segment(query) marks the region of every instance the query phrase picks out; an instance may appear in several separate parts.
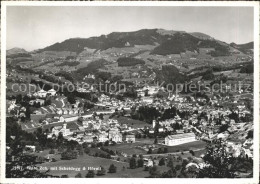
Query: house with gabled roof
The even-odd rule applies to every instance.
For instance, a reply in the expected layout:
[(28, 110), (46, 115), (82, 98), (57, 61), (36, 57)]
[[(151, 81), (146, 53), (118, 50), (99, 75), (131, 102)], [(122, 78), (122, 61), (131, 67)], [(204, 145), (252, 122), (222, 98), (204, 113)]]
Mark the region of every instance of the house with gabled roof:
[(130, 143), (134, 143), (135, 141), (135, 135), (126, 135), (126, 142)]

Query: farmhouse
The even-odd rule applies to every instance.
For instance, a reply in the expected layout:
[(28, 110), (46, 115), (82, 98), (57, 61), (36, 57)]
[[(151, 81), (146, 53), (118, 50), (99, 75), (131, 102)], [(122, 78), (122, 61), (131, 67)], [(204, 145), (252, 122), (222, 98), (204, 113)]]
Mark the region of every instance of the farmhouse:
[(33, 100), (29, 101), (30, 106), (31, 105), (35, 105), (33, 104), (38, 103), (41, 105), (44, 105), (45, 101), (46, 100), (40, 99), (35, 99), (37, 100)]
[(149, 104), (153, 103), (153, 98), (149, 97), (142, 97), (142, 102)]
[(50, 89), (50, 91), (49, 89), (47, 93), (51, 95), (51, 96), (55, 96), (56, 95), (56, 91), (54, 89)]
[(135, 141), (135, 135), (126, 135), (126, 142), (130, 143), (134, 143)]
[(98, 137), (98, 141), (101, 142), (106, 142), (108, 140), (108, 136), (105, 134), (100, 134)]
[(191, 142), (196, 141), (195, 134), (193, 133), (186, 133), (182, 134), (170, 135), (165, 138), (165, 145), (169, 146), (173, 146), (182, 144)]
[(93, 142), (93, 137), (91, 135), (87, 135), (83, 137), (83, 142), (85, 142), (89, 143)]
[(32, 145), (27, 145), (24, 147), (26, 148), (24, 149), (29, 151), (30, 149), (31, 152), (35, 152), (36, 148), (36, 146)]
[(47, 94), (48, 93), (44, 90), (42, 89), (36, 93), (37, 96), (43, 98), (45, 98)]

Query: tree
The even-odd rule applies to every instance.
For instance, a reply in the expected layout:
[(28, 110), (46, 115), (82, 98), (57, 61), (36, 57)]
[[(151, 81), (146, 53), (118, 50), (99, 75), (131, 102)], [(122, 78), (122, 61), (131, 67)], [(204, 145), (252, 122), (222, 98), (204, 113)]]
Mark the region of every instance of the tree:
[(149, 169), (150, 177), (155, 178), (159, 178), (160, 176), (160, 172), (158, 171), (158, 167), (156, 166), (154, 166)]
[(99, 119), (103, 120), (104, 118), (103, 114), (102, 113), (99, 115)]
[(83, 174), (79, 173), (75, 175), (75, 178), (82, 178), (82, 175)]
[[(6, 170), (5, 177), (8, 178), (45, 178), (52, 175), (48, 174), (48, 172), (40, 172), (40, 171), (39, 167), (35, 164), (39, 163), (39, 158), (38, 160), (36, 156), (29, 155), (25, 155), (23, 152), (24, 148), (24, 144), (22, 144), (21, 140), (26, 141), (36, 141), (36, 137), (34, 134), (25, 132), (21, 128), (15, 121), (15, 119), (11, 118), (6, 118), (6, 143), (10, 146), (10, 150), (6, 153)], [(11, 135), (16, 137), (14, 139), (10, 139)]]
[(59, 132), (57, 139), (57, 144), (59, 144), (60, 145), (64, 140), (62, 132)]
[(162, 153), (162, 149), (160, 147), (157, 152), (158, 154)]
[(193, 150), (190, 150), (189, 152), (193, 157), (195, 154)]
[(170, 158), (167, 164), (167, 168), (168, 167), (172, 168), (174, 166), (173, 161), (173, 160), (174, 159)]
[(106, 173), (106, 169), (105, 171), (104, 167), (100, 166), (101, 170), (98, 170), (97, 173), (98, 176), (105, 175)]
[(116, 173), (117, 169), (116, 165), (115, 167), (114, 164), (111, 164), (109, 168), (109, 173)]
[(84, 109), (90, 109), (94, 107), (94, 104), (88, 101), (87, 100), (84, 104)]
[(166, 146), (164, 149), (164, 153), (168, 153), (168, 148)]
[(152, 148), (149, 148), (148, 152), (146, 153), (148, 154), (152, 154)]
[(166, 172), (162, 173), (161, 177), (164, 178), (171, 178), (176, 177), (176, 172), (171, 169)]
[(181, 169), (181, 165), (176, 165), (175, 168), (176, 170), (180, 170)]
[(126, 171), (124, 170), (126, 169), (124, 165), (122, 168), (122, 171)]
[(27, 105), (25, 115), (27, 119), (30, 119), (30, 107), (28, 106)]
[(103, 80), (104, 81), (106, 81), (111, 78), (111, 73), (107, 72), (100, 72), (96, 73), (96, 78), (99, 78)]
[(20, 104), (20, 103), (22, 100), (22, 95), (20, 94), (19, 93), (16, 97), (16, 104)]
[(55, 150), (53, 149), (52, 148), (49, 152), (49, 154), (55, 154)]
[(76, 159), (78, 155), (77, 156), (77, 152), (69, 150), (66, 151), (61, 154), (61, 159), (63, 160), (67, 160)]
[[(39, 144), (41, 147), (45, 147), (47, 143), (47, 137), (44, 133), (42, 129), (43, 128), (37, 128), (37, 129), (35, 133), (35, 134), (38, 140)], [(52, 146), (51, 148), (53, 148)]]
[(82, 145), (80, 145), (78, 151), (79, 155), (83, 155), (84, 152), (83, 149)]
[(90, 150), (87, 146), (84, 150), (85, 153), (88, 154), (90, 153)]
[(159, 166), (161, 166), (165, 165), (165, 159), (163, 158), (161, 158), (159, 162)]
[(105, 141), (104, 146), (108, 146), (109, 145), (109, 141)]
[(157, 136), (154, 141), (154, 144), (157, 144), (158, 142)]
[(194, 165), (189, 166), (188, 168), (186, 168), (185, 172), (188, 178), (195, 178), (196, 177), (198, 172), (198, 168)]
[(94, 178), (95, 174), (93, 170), (89, 170), (85, 177), (88, 178)]
[(212, 143), (207, 145), (206, 149), (207, 151), (204, 157), (203, 158), (204, 162), (209, 166), (207, 166), (199, 170), (197, 177), (202, 178), (233, 178), (235, 177), (235, 173), (232, 169), (232, 165), (233, 165), (235, 160), (234, 157), (227, 152), (225, 147), (222, 143), (221, 140), (217, 140)]
[(182, 164), (182, 166), (184, 169), (189, 162), (187, 159), (183, 159)]
[(129, 163), (130, 170), (131, 169), (135, 169), (136, 167), (136, 159), (133, 157), (131, 157)]
[(212, 68), (208, 70), (207, 70), (202, 77), (203, 80), (214, 80), (214, 77), (216, 76), (214, 76)]
[(139, 167), (143, 167), (144, 163), (144, 162), (143, 158), (139, 158), (137, 162), (138, 166)]
[(75, 98), (73, 94), (69, 94), (67, 98), (68, 102), (71, 104), (75, 104), (76, 102)]

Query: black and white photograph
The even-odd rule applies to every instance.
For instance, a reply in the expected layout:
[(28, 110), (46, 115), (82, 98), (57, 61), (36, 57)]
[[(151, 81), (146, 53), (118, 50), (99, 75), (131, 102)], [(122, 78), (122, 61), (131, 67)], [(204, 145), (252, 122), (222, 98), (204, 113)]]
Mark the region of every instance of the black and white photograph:
[[(138, 179), (133, 181), (151, 182), (179, 182), (183, 181), (196, 182), (207, 178), (208, 183), (220, 178), (231, 183), (259, 183), (259, 177), (259, 4), (255, 2), (231, 2), (227, 3), (186, 2), (134, 2), (133, 4), (120, 2), (66, 2), (50, 2), (3, 2), (1, 9), (1, 128), (1, 181), (19, 183), (28, 180), (11, 180), (16, 178), (31, 179), (35, 182), (40, 178), (63, 178), (86, 179), (102, 184), (107, 179), (125, 178)], [(155, 178), (159, 180), (148, 180)]]

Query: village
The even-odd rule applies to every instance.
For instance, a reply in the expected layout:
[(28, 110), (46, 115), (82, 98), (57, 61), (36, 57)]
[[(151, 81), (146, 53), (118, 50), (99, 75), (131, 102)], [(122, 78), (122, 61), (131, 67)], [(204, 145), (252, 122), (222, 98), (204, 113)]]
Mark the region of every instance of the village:
[[(72, 105), (69, 101), (67, 97), (59, 93), (53, 89), (46, 91), (41, 89), (34, 93), (26, 95), (28, 105), (35, 107), (33, 111), (29, 116), (30, 120), (24, 120), (28, 115), (27, 108), (16, 102), (17, 98), (13, 100), (7, 100), (7, 114), (13, 115), (18, 118), (18, 122), (25, 131), (32, 132), (41, 127), (46, 134), (48, 139), (57, 139), (61, 136), (68, 141), (75, 141), (80, 145), (88, 145), (89, 149), (102, 148), (102, 150), (104, 145), (113, 150), (110, 159), (121, 160), (125, 158), (130, 158), (138, 153), (143, 155), (144, 165), (148, 167), (159, 164), (158, 156), (163, 157), (171, 155), (182, 155), (189, 151), (200, 154), (195, 158), (202, 158), (205, 150), (205, 144), (217, 140), (222, 140), (226, 147), (227, 151), (235, 157), (239, 157), (243, 155), (249, 158), (253, 159), (253, 138), (247, 135), (252, 134), (253, 127), (252, 120), (252, 113), (246, 103), (248, 92), (239, 91), (236, 95), (230, 96), (221, 96), (212, 94), (210, 98), (194, 96), (189, 96), (181, 94), (170, 94), (162, 99), (155, 96), (163, 88), (147, 85), (142, 88), (137, 89), (137, 99), (125, 98), (122, 100), (103, 94), (99, 94), (97, 101), (91, 105), (91, 108), (85, 108), (84, 101), (77, 98)], [(161, 118), (155, 116), (150, 124), (138, 120), (134, 120), (134, 114), (144, 107), (153, 109), (160, 114)], [(43, 156), (47, 162), (59, 163), (52, 154), (47, 154)], [(28, 151), (37, 155), (36, 150), (36, 146), (30, 145), (26, 145)], [(198, 167), (204, 167), (203, 162), (200, 161)], [(166, 115), (166, 111), (171, 111), (171, 113)], [(180, 144), (182, 149), (177, 149)], [(221, 104), (231, 104), (224, 106)], [(237, 134), (236, 138), (233, 137)]]
[[(9, 49), (6, 53), (6, 115), (6, 176), (10, 177), (91, 178), (217, 178), (249, 178), (253, 176), (254, 150), (256, 144), (254, 140), (254, 89), (254, 42), (250, 39), (241, 44), (215, 38), (206, 33), (168, 30), (162, 28), (144, 29), (127, 32), (112, 32), (106, 35), (85, 38), (81, 37), (66, 38), (64, 41), (30, 51), (20, 48)], [(24, 173), (15, 172), (24, 169)]]

